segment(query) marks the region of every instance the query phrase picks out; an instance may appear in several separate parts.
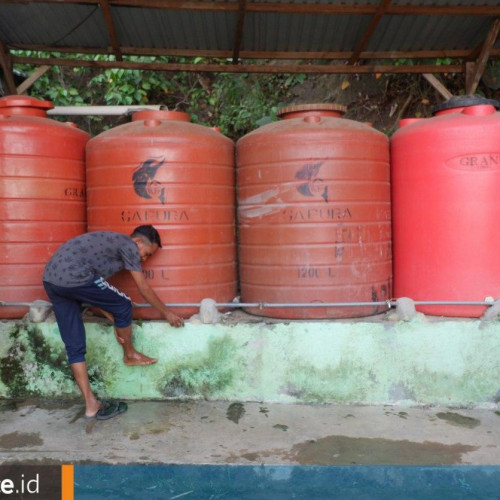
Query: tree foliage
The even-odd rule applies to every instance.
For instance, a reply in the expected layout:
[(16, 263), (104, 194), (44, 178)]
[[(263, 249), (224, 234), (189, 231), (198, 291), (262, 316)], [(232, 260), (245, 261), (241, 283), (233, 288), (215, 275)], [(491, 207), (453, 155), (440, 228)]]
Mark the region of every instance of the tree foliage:
[[(96, 105), (164, 105), (167, 109), (187, 112), (194, 123), (219, 127), (224, 134), (235, 139), (254, 129), (260, 124), (276, 119), (276, 110), (280, 103), (287, 101), (288, 93), (295, 85), (303, 82), (307, 77), (302, 74), (288, 75), (284, 74), (268, 75), (180, 72), (136, 70), (115, 68), (99, 69), (84, 67), (53, 66), (29, 90), (30, 95), (53, 102), (55, 106)], [(114, 125), (111, 120), (96, 116), (86, 118), (85, 127), (94, 135)], [(172, 62), (168, 57), (157, 57), (130, 56), (126, 59), (132, 62)], [(97, 61), (108, 61), (111, 57), (106, 55), (88, 56), (83, 55), (73, 56), (54, 53), (50, 57), (62, 58), (75, 57)], [(199, 58), (178, 58), (174, 61), (195, 64), (209, 61)], [(17, 65), (17, 69), (28, 74), (35, 68), (29, 65)], [(37, 52), (19, 52), (24, 56), (41, 56)]]
[[(163, 105), (167, 109), (187, 112), (194, 123), (219, 127), (225, 135), (236, 140), (259, 126), (276, 119), (276, 111), (280, 106), (298, 103), (334, 102), (348, 106), (346, 118), (372, 123), (374, 127), (390, 135), (397, 127), (401, 117), (430, 117), (434, 106), (444, 99), (420, 74), (307, 75), (303, 74), (247, 74), (159, 71), (86, 67), (53, 66), (29, 90), (30, 95), (53, 102), (55, 106), (94, 105)], [(94, 135), (124, 122), (127, 118), (92, 116), (88, 117), (70, 117), (83, 129)], [(500, 89), (500, 62), (491, 60), (477, 93), (499, 100)], [(126, 60), (131, 62), (186, 63), (193, 65), (205, 63), (219, 64), (226, 62), (218, 59), (127, 56)], [(22, 56), (87, 59), (91, 62), (110, 61), (113, 57), (106, 55), (71, 55), (59, 53), (16, 52)], [(464, 74), (444, 74), (439, 76), (445, 86), (455, 95), (463, 94), (465, 85)], [(17, 64), (16, 69), (29, 75), (36, 67)], [(437, 65), (451, 63), (447, 58), (424, 62)], [(391, 63), (397, 65), (410, 64), (410, 60), (402, 59)], [(280, 64), (276, 60), (265, 63)]]

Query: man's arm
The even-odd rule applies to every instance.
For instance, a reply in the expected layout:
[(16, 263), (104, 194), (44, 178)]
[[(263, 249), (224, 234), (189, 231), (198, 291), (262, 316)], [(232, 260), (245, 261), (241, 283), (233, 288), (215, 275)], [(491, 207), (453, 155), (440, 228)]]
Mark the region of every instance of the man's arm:
[(172, 326), (179, 327), (184, 325), (183, 319), (165, 306), (154, 290), (150, 287), (141, 271), (129, 271), (137, 286), (139, 291), (145, 300), (161, 313), (164, 317)]

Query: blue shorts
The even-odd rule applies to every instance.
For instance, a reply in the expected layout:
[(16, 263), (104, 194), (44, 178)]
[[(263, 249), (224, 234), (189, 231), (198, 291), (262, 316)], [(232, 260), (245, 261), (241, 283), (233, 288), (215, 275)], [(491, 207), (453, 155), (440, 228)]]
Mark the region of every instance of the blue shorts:
[(132, 321), (132, 302), (128, 296), (111, 285), (101, 277), (95, 276), (90, 282), (84, 285), (73, 287), (62, 287), (43, 281), (44, 287), (53, 307), (60, 333), (65, 345), (69, 364), (85, 361), (86, 347), (85, 331), (82, 316), (82, 303), (98, 307), (112, 314), (114, 319), (114, 326), (121, 328), (128, 327)]

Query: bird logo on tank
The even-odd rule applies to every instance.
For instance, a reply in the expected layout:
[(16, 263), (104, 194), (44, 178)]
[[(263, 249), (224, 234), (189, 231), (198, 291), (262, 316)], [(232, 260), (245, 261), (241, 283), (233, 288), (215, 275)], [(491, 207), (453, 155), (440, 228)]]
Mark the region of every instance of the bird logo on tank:
[[(158, 180), (159, 169), (165, 164), (165, 158), (148, 158), (135, 169), (132, 175), (132, 182), (135, 193), (142, 198), (158, 202), (163, 205), (167, 204), (166, 188), (164, 184)], [(189, 214), (184, 210), (175, 209), (147, 208), (140, 208), (136, 210), (124, 210), (120, 213), (122, 222), (137, 223), (149, 223), (176, 222), (189, 221)]]
[(315, 163), (310, 163), (306, 164), (296, 172), (295, 179), (307, 181), (298, 186), (297, 189), (302, 195), (309, 197), (321, 197), (326, 202), (328, 202), (328, 187), (322, 178), (318, 177), (319, 171), (323, 163), (324, 162), (319, 162)]
[(158, 201), (162, 204), (166, 204), (166, 188), (161, 182), (156, 179), (156, 176), (159, 168), (164, 164), (165, 160), (164, 158), (149, 158), (137, 167), (132, 176), (133, 186), (136, 193), (141, 197), (147, 199), (153, 199)]

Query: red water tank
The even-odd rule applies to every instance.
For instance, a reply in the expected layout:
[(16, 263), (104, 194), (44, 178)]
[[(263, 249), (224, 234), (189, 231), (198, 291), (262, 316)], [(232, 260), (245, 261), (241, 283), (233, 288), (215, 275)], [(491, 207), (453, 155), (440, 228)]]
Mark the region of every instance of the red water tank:
[[(497, 102), (469, 96), (452, 99), (436, 109), (433, 118), (404, 121), (391, 140), (394, 265), (394, 288), (396, 297), (406, 296), (418, 301), (483, 301), (488, 297), (498, 297), (500, 293), (500, 262), (498, 255), (500, 248), (500, 115)], [(416, 307), (421, 311), (431, 315), (477, 317), (484, 312), (485, 306), (430, 305)]]
[[(239, 254), (241, 294), (242, 302), (284, 304), (382, 301), (390, 298), (392, 273), (389, 168), (389, 151), (388, 138), (368, 125), (342, 118), (345, 108), (334, 104), (306, 104), (283, 108), (278, 112), (283, 120), (263, 126), (240, 139), (237, 144)], [(369, 306), (343, 307), (291, 307), (283, 306), (263, 309), (249, 308), (250, 313), (281, 318), (332, 318), (364, 316), (382, 311), (385, 307)]]
[[(161, 235), (163, 246), (144, 266), (144, 275), (164, 303), (198, 303), (205, 298), (211, 298), (219, 302), (230, 302), (236, 294), (234, 143), (214, 129), (191, 123), (187, 113), (173, 111), (141, 111), (134, 114), (131, 122), (102, 133), (89, 141), (87, 148), (88, 231), (107, 230), (130, 234), (137, 225), (153, 224)], [(131, 296), (135, 303), (145, 303), (128, 273), (124, 272), (110, 281)], [(135, 318), (160, 318), (159, 314), (152, 308), (136, 308)], [(187, 317), (198, 310), (194, 307), (175, 308), (175, 312)]]
[[(52, 103), (25, 96), (9, 96), (0, 98), (0, 301), (8, 303), (31, 302), (37, 299), (48, 300), (42, 285), (42, 278), (44, 266), (58, 246), (69, 239), (86, 231), (85, 173), (85, 147), (90, 135), (70, 125), (47, 118), (46, 112), (53, 107)], [(27, 307), (1, 306), (0, 318), (20, 318), (28, 311)]]

